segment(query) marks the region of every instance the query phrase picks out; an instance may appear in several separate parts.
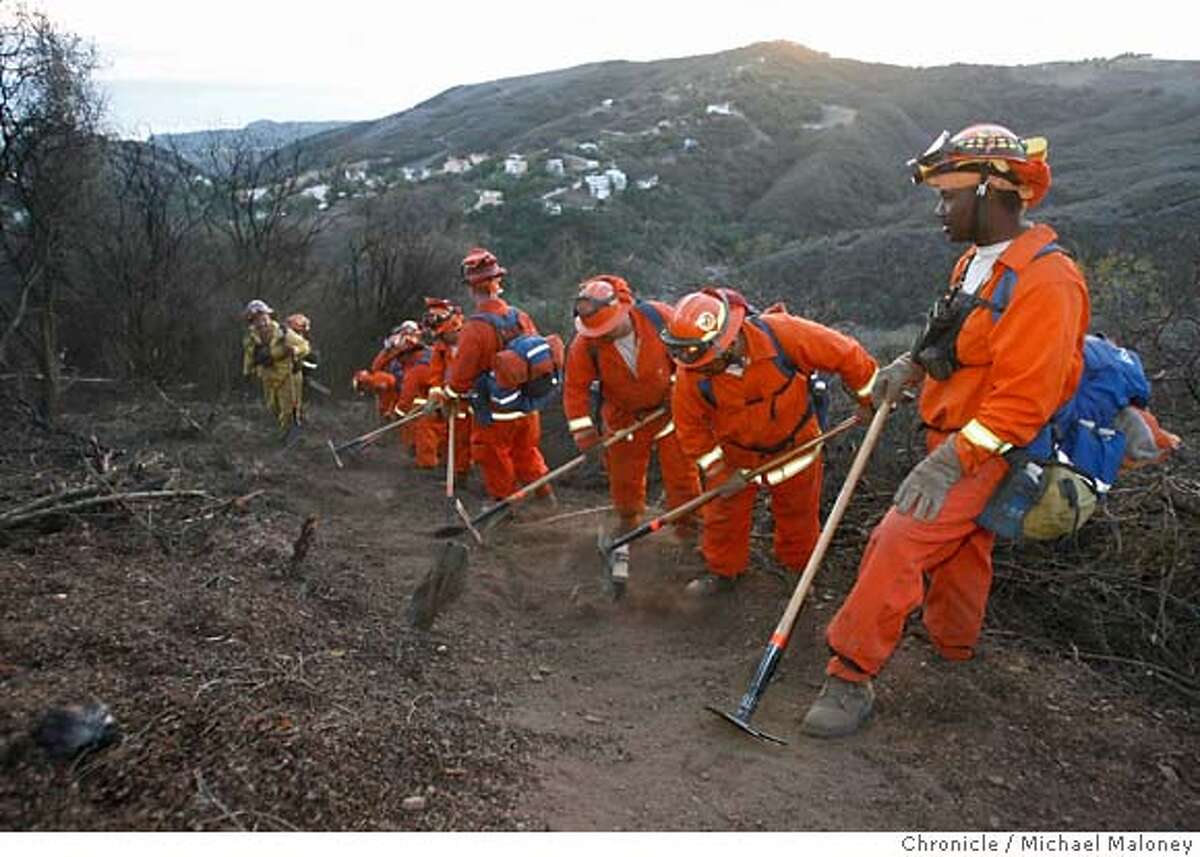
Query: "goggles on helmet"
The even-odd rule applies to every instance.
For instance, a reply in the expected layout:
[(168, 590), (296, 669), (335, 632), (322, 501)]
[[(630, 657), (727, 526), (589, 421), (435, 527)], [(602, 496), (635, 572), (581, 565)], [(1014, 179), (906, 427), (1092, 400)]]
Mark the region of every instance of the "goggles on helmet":
[(721, 303), (719, 313), (709, 325), (701, 325), (702, 328), (712, 327), (698, 337), (681, 337), (673, 335), (665, 327), (660, 336), (671, 358), (684, 365), (692, 365), (703, 359), (714, 347), (729, 323), (730, 309), (728, 300), (724, 293), (717, 289), (709, 290), (704, 291), (720, 298)]
[(1008, 171), (1010, 163), (1025, 163), (1029, 156), (1029, 144), (1004, 127), (995, 125), (975, 125), (954, 135), (944, 129), (921, 156), (906, 162), (911, 170), (911, 178), (914, 184), (924, 183), (932, 174), (961, 167), (979, 165), (986, 171), (986, 165), (991, 165), (1001, 171)]
[[(581, 318), (588, 318), (606, 308), (616, 305), (618, 301), (617, 292), (608, 284), (603, 284), (608, 286), (607, 291), (607, 297), (590, 295), (580, 295), (576, 298), (574, 308), (574, 316)], [(601, 288), (602, 295), (605, 290)]]

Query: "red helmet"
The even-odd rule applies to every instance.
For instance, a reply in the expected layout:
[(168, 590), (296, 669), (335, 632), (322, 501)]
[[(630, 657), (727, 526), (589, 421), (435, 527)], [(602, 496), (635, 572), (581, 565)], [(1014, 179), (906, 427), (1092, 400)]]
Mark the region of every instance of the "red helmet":
[(1023, 139), (1004, 126), (993, 124), (971, 125), (952, 136), (945, 130), (921, 156), (907, 162), (912, 169), (912, 179), (915, 184), (925, 183), (940, 189), (975, 187), (984, 181), (998, 189), (1016, 192), (1029, 207), (1037, 205), (1044, 197), (1050, 186), (1051, 174), (1047, 161), (1048, 143), (1044, 137)]
[(287, 317), (286, 324), (289, 328), (298, 333), (307, 336), (311, 328), (311, 321), (305, 314), (296, 313)]
[(691, 369), (710, 363), (733, 346), (750, 307), (739, 293), (731, 289), (708, 287), (686, 295), (675, 305), (672, 318), (661, 333), (661, 338), (674, 361), (680, 366)]
[[(508, 272), (500, 265), (496, 256), (485, 248), (477, 247), (471, 249), (464, 258), (461, 264), (461, 270), (464, 281), (474, 290), (502, 277)], [(498, 286), (493, 286), (496, 292), (500, 292)]]
[(422, 320), (422, 326), (433, 336), (438, 337), (461, 329), (464, 324), (462, 308), (446, 299), (425, 297), (426, 310)]
[(580, 285), (574, 308), (574, 323), (576, 331), (581, 335), (588, 338), (604, 336), (619, 326), (629, 315), (634, 299), (631, 289), (623, 278), (615, 275), (601, 274), (588, 279)]

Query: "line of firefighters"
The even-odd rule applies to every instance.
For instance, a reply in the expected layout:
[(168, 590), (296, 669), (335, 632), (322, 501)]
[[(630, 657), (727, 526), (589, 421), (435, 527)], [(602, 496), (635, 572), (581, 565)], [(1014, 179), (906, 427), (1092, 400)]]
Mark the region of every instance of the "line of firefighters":
[[(872, 681), (900, 641), (907, 616), (919, 606), (934, 648), (948, 661), (970, 659), (978, 642), (992, 575), (993, 533), (975, 522), (1008, 469), (1003, 453), (1028, 443), (1080, 383), (1090, 304), (1084, 279), (1069, 255), (1039, 252), (1054, 240), (1054, 230), (1023, 219), (1050, 187), (1044, 140), (1024, 140), (999, 125), (977, 125), (943, 137), (913, 164), (915, 180), (938, 192), (936, 214), (949, 240), (972, 245), (955, 267), (950, 285), (989, 304), (1006, 272), (1020, 276), (1020, 288), (1002, 314), (971, 312), (950, 335), (951, 373), (935, 372), (911, 353), (882, 368), (856, 339), (776, 306), (759, 312), (734, 289), (706, 286), (671, 305), (639, 297), (623, 278), (605, 273), (580, 284), (574, 306), (575, 336), (566, 352), (561, 402), (575, 443), (584, 451), (666, 405), (667, 413), (604, 451), (612, 501), (622, 533), (636, 526), (646, 511), (647, 470), (656, 450), (668, 506), (677, 506), (716, 486), (723, 490), (698, 515), (675, 522), (676, 537), (686, 544), (699, 540), (706, 570), (686, 585), (687, 594), (701, 598), (731, 591), (748, 566), (753, 507), (760, 490), (770, 494), (775, 559), (793, 573), (801, 572), (818, 539), (822, 465), (820, 447), (748, 483), (743, 473), (820, 434), (811, 373), (836, 375), (866, 416), (896, 399), (901, 388), (919, 388), (919, 414), (928, 431), (928, 456), (908, 475), (865, 549), (857, 582), (828, 628), (827, 682), (802, 722), (804, 732), (823, 738), (857, 731), (872, 713)], [(435, 468), (446, 454), (447, 419), (459, 420), (454, 461), (461, 479), (475, 462), (489, 496), (498, 501), (545, 473), (539, 413), (492, 406), (486, 420), (473, 419), (467, 401), (513, 334), (537, 332), (530, 318), (501, 299), (506, 271), (492, 253), (476, 247), (462, 261), (462, 274), (473, 304), (469, 316), (449, 300), (429, 298), (421, 324), (407, 320), (390, 334), (369, 369), (354, 374), (354, 388), (377, 394), (381, 417), (427, 409), (405, 436), (418, 467)], [(303, 336), (272, 332), (259, 314), (251, 324), (263, 343), (301, 358)], [(1133, 427), (1127, 455), (1149, 459), (1161, 454), (1162, 438)]]

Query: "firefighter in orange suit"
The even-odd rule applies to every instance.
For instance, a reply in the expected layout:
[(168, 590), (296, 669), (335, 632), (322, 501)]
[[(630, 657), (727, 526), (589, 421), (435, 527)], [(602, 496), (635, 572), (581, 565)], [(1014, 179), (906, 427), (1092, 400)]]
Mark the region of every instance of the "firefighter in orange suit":
[[(360, 370), (353, 376), (353, 388), (359, 392), (371, 392), (375, 394), (380, 418), (388, 422), (404, 414), (400, 405), (406, 369), (419, 359), (422, 348), (422, 339), (419, 325), (415, 321), (406, 320), (392, 330), (383, 342), (383, 347), (373, 360), (370, 370)], [(399, 429), (399, 441), (401, 445), (415, 455), (415, 438), (413, 425), (407, 425)]]
[[(408, 414), (414, 410), (427, 408), (429, 391), (432, 386), (432, 350), (418, 340), (418, 346), (403, 357), (403, 374), (396, 404), (397, 414)], [(438, 467), (442, 421), (431, 412), (417, 419), (411, 424), (400, 429), (402, 433), (409, 431), (408, 438), (416, 467), (420, 469), (430, 469)]]
[[(562, 405), (576, 446), (583, 452), (599, 443), (601, 438), (591, 414), (593, 385), (598, 383), (603, 429), (610, 433), (627, 427), (664, 405), (668, 406), (675, 367), (659, 334), (672, 315), (670, 306), (656, 301), (637, 301), (623, 278), (604, 274), (591, 278), (580, 285), (574, 311), (577, 335), (568, 349)], [(610, 495), (623, 532), (637, 527), (646, 506), (647, 472), (652, 450), (656, 448), (669, 508), (680, 505), (699, 494), (699, 474), (694, 462), (683, 454), (669, 412), (606, 451), (605, 462), (610, 484)], [(694, 538), (697, 524), (691, 515), (676, 522), (676, 532), (684, 539)]]
[[(510, 411), (479, 407), (477, 402), (474, 409), (475, 423), (471, 437), (471, 458), (479, 466), (486, 490), (493, 499), (499, 500), (515, 492), (519, 484), (527, 483), (547, 473), (548, 469), (539, 447), (541, 434), (540, 415), (536, 412)], [(459, 336), (458, 351), (451, 361), (446, 376), (445, 393), (452, 398), (467, 397), (493, 365), (493, 359), (504, 347), (500, 334), (484, 315), (503, 316), (509, 312), (510, 306), (501, 298), (503, 277), (507, 272), (491, 252), (483, 248), (472, 248), (461, 263), (462, 276), (474, 303), (475, 314), (467, 319)], [(517, 310), (518, 329), (527, 333), (536, 333), (536, 327), (525, 312)], [(537, 490), (538, 497), (552, 498), (551, 486), (546, 485)]]
[(457, 352), (459, 336), (464, 324), (462, 308), (446, 299), (425, 297), (426, 311), (421, 325), (432, 342), (429, 399), (438, 405), (445, 419), (438, 422), (439, 448), (441, 455), (446, 455), (449, 438), (448, 421), (454, 419), (454, 469), (458, 485), (467, 478), (471, 466), (470, 449), (472, 426), (470, 410), (466, 403), (456, 401), (452, 408), (446, 404), (445, 381), (448, 366)]
[[(1029, 443), (1076, 388), (1082, 373), (1084, 340), (1090, 313), (1086, 283), (1073, 261), (1054, 244), (1054, 230), (1025, 221), (1024, 212), (1043, 198), (1051, 183), (1044, 138), (1022, 139), (1000, 125), (975, 125), (952, 136), (945, 132), (922, 156), (910, 162), (914, 182), (927, 184), (939, 194), (935, 212), (949, 241), (971, 244), (954, 268), (950, 286), (913, 351), (881, 370), (871, 394), (876, 404), (895, 397), (898, 388), (920, 383), (919, 413), (928, 430), (927, 455), (901, 483), (892, 506), (870, 537), (853, 589), (826, 630), (832, 652), (825, 685), (803, 720), (803, 732), (818, 737), (836, 737), (857, 731), (872, 713), (874, 693), (871, 683), (899, 643), (907, 616), (919, 606), (933, 646), (948, 660), (971, 659), (979, 636), (992, 576), (993, 534), (975, 522), (1009, 469), (1003, 453)], [(1000, 284), (1008, 278), (1012, 290), (1002, 312), (994, 312)]]
[(807, 382), (812, 371), (835, 373), (861, 400), (868, 395), (877, 364), (855, 339), (811, 321), (782, 312), (754, 313), (741, 295), (730, 289), (707, 288), (684, 296), (676, 305), (662, 337), (679, 369), (673, 396), (673, 413), (682, 450), (700, 467), (707, 489), (723, 485), (728, 489), (705, 508), (702, 548), (708, 572), (687, 584), (689, 595), (709, 595), (729, 590), (748, 564), (752, 510), (759, 486), (769, 491), (775, 526), (773, 551), (778, 561), (794, 573), (802, 570), (819, 536), (819, 506), (822, 470), (819, 448), (749, 483), (739, 474), (821, 433)]

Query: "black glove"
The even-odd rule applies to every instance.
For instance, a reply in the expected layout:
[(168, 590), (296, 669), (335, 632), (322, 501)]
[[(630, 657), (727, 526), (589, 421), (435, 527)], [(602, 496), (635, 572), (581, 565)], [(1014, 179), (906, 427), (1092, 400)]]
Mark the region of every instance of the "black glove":
[(253, 363), (258, 366), (266, 367), (271, 365), (272, 361), (269, 346), (261, 344), (255, 346), (253, 354)]

